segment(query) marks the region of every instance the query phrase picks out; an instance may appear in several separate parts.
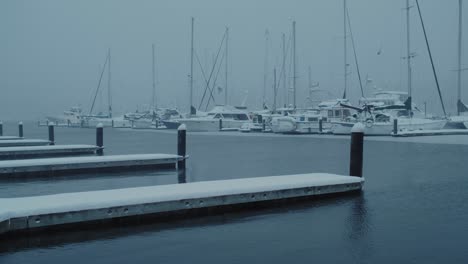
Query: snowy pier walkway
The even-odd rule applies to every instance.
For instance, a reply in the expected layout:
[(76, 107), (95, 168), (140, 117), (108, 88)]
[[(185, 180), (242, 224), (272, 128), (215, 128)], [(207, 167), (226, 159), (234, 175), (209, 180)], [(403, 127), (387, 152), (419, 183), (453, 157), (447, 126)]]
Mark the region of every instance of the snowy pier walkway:
[(67, 157), (55, 158), (30, 159), (26, 160), (8, 160), (0, 161), (0, 176), (34, 176), (39, 175), (52, 176), (58, 174), (65, 174), (69, 173), (105, 171), (116, 170), (120, 171), (125, 170), (134, 170), (152, 167), (169, 168), (175, 168), (177, 161), (184, 159), (178, 155), (162, 154), (135, 154), (131, 155), (120, 155), (98, 156)]
[(18, 140), (22, 139), (22, 138), (15, 136), (0, 136), (0, 140)]
[(99, 147), (92, 145), (50, 145), (48, 146), (32, 146), (10, 147), (6, 147), (0, 148), (0, 160), (13, 159), (36, 158), (42, 157), (61, 156), (83, 155), (88, 154), (94, 154)]
[(447, 135), (468, 135), (468, 129), (441, 129), (439, 130), (424, 130), (404, 131), (400, 131), (399, 130), (397, 134), (392, 134), (392, 136), (397, 137), (401, 137), (422, 136), (426, 136)]
[(48, 145), (51, 143), (47, 140), (35, 139), (15, 139), (11, 140), (0, 140), (0, 147), (6, 147), (25, 146), (43, 146)]
[(82, 224), (101, 224), (133, 218), (151, 217), (156, 219), (171, 216), (185, 217), (185, 213), (198, 212), (212, 213), (218, 209), (227, 210), (236, 209), (253, 204), (282, 201), (290, 199), (310, 198), (323, 195), (341, 194), (361, 191), (364, 182), (364, 178), (320, 173), (290, 175), (239, 179), (176, 184), (122, 189), (58, 194), (53, 195), (0, 199), (0, 235), (22, 231), (64, 227)]

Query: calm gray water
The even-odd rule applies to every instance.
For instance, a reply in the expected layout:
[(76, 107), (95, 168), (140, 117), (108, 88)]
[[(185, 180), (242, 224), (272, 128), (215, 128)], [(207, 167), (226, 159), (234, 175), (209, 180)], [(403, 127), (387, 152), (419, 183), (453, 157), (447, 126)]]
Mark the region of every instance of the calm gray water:
[[(468, 263), (468, 257), (468, 145), (425, 144), (393, 142), (365, 141), (364, 174), (367, 180), (362, 195), (311, 201), (291, 206), (233, 213), (210, 217), (188, 219), (164, 224), (145, 224), (96, 230), (60, 232), (10, 244), (6, 240), (1, 242), (0, 263), (240, 263), (302, 263), (306, 262), (325, 263)], [(188, 135), (188, 151), (190, 158), (188, 164), (187, 181), (212, 180), (312, 172), (348, 173), (349, 140), (302, 137), (250, 137)], [(64, 176), (52, 179), (45, 178), (0, 182), (0, 197), (11, 197), (176, 183), (178, 179), (176, 171), (141, 172), (107, 175)], [(106, 154), (161, 152), (176, 153), (176, 133), (105, 129)], [(56, 128), (57, 144), (76, 143), (93, 144), (95, 130)], [(25, 136), (33, 138), (47, 138), (47, 129), (26, 123)], [(16, 126), (10, 124), (5, 126), (5, 134), (17, 134)]]

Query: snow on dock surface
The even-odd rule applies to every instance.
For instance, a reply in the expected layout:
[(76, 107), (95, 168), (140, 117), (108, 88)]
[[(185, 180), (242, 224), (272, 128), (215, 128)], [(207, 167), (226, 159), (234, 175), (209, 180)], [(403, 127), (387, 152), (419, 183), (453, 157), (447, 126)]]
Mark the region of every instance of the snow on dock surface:
[(27, 155), (30, 156), (51, 155), (64, 154), (62, 155), (71, 154), (93, 153), (97, 150), (97, 146), (91, 145), (49, 145), (45, 146), (31, 146), (9, 147), (4, 147), (0, 148), (0, 159), (6, 157), (14, 157)]
[(48, 145), (51, 143), (47, 140), (33, 139), (18, 139), (14, 140), (0, 140), (0, 147), (4, 147), (23, 146), (41, 146)]
[(0, 136), (0, 140), (18, 140), (22, 139), (22, 138), (15, 136)]
[(115, 168), (128, 167), (151, 166), (170, 164), (175, 164), (181, 157), (177, 155), (163, 154), (133, 154), (131, 155), (120, 155), (98, 156), (65, 157), (57, 158), (30, 159), (24, 160), (8, 160), (0, 161), (0, 175), (44, 174), (49, 172), (52, 173), (58, 171), (63, 172), (77, 170), (81, 170)]
[(210, 207), (222, 206), (300, 197), (356, 191), (360, 190), (364, 182), (363, 178), (320, 173), (289, 175), (201, 182), (132, 188), (85, 192), (69, 193), (41, 196), (14, 198), (0, 198), (0, 234), (11, 231), (34, 228), (101, 220), (107, 220), (120, 217), (135, 216)]

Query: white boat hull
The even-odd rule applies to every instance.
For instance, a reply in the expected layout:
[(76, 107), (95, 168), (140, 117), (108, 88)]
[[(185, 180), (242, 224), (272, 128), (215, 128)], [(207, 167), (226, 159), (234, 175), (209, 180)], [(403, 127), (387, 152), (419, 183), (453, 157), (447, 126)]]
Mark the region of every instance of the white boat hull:
[(154, 125), (152, 120), (145, 119), (141, 119), (139, 120), (133, 120), (132, 123), (132, 128), (137, 129), (146, 129), (155, 128), (155, 125)]
[(82, 125), (81, 124), (81, 120), (79, 118), (71, 116), (70, 117), (64, 116), (48, 116), (46, 118), (48, 122), (52, 122), (59, 125), (78, 126)]
[[(286, 117), (282, 117), (274, 118), (271, 122), (271, 130), (275, 133), (319, 133), (319, 122), (315, 121), (298, 121), (291, 117), (284, 116)], [(327, 122), (322, 122), (322, 131), (331, 130), (331, 123)]]
[(466, 115), (462, 115), (460, 116), (456, 116), (450, 117), (448, 124), (452, 124), (456, 125), (458, 124), (462, 125), (466, 128), (468, 128), (468, 116)]
[[(409, 119), (403, 118), (405, 119), (398, 119), (398, 131), (432, 130), (439, 130), (443, 128), (447, 121), (445, 120), (437, 120), (425, 119), (417, 118)], [(364, 131), (365, 135), (378, 136), (387, 136), (392, 134), (393, 130), (393, 122), (376, 122), (371, 124), (367, 123)], [(351, 133), (351, 129), (355, 123), (349, 122), (334, 122), (332, 128), (332, 133), (339, 135), (346, 135)]]
[[(194, 132), (199, 132), (218, 131), (220, 130), (219, 119), (202, 119), (195, 118), (191, 119), (181, 119), (177, 121), (186, 125), (187, 131)], [(244, 123), (249, 121), (234, 120), (230, 120), (222, 119), (222, 127), (224, 131), (230, 129), (235, 130), (239, 130)]]

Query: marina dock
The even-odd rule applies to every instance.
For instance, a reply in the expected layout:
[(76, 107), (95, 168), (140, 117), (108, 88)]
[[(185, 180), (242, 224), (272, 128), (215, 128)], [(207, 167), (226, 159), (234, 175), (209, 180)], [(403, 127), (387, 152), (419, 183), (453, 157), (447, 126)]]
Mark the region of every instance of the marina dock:
[(0, 147), (6, 147), (25, 146), (43, 146), (51, 144), (49, 143), (51, 142), (47, 140), (35, 139), (18, 139), (16, 140), (0, 140)]
[(70, 173), (110, 171), (117, 170), (131, 170), (152, 168), (156, 167), (161, 168), (175, 168), (178, 161), (183, 160), (182, 156), (167, 154), (134, 154), (132, 155), (120, 155), (98, 156), (67, 157), (19, 160), (10, 160), (0, 161), (0, 176), (36, 176), (45, 175), (50, 176)]
[(32, 146), (10, 147), (6, 147), (0, 148), (0, 160), (13, 159), (38, 158), (42, 157), (65, 156), (77, 155), (94, 154), (99, 147), (92, 145), (49, 145), (47, 146)]
[(321, 173), (262, 177), (201, 182), (109, 190), (58, 194), (42, 196), (0, 199), (0, 234), (4, 234), (28, 230), (53, 228), (90, 223), (103, 223), (135, 217), (163, 217), (183, 214), (196, 211), (214, 212), (206, 209), (222, 209), (239, 207), (255, 204), (285, 200), (317, 197), (317, 196), (358, 192), (362, 189), (364, 178)]

